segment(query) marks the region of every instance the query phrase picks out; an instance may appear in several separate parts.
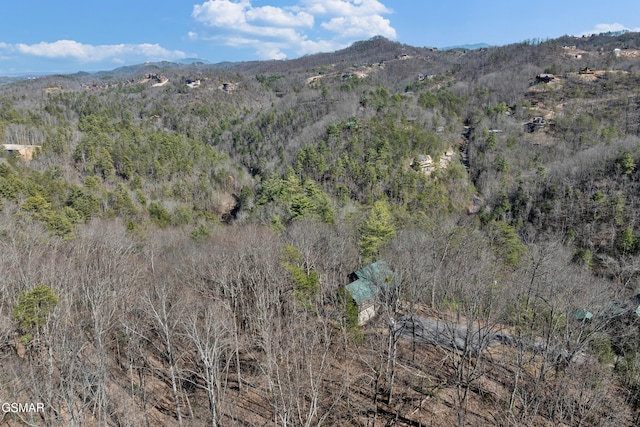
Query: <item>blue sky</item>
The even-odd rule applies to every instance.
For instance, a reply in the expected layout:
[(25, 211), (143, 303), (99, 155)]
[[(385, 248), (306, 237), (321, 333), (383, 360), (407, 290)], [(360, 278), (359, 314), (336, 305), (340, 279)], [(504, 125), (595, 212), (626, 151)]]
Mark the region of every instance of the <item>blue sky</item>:
[(136, 1), (106, 0), (96, 2), (69, 0), (0, 0), (0, 75), (36, 72), (67, 72), (109, 70), (120, 66), (150, 61), (198, 58), (214, 62), (294, 58), (302, 55), (341, 49), (356, 41), (379, 35), (410, 45), (442, 47), (485, 42), (496, 46), (535, 38), (544, 39), (566, 35), (577, 35), (623, 30), (640, 31), (640, 2), (633, 0), (540, 2), (519, 0), (462, 0), (458, 1), (404, 0), (173, 0)]

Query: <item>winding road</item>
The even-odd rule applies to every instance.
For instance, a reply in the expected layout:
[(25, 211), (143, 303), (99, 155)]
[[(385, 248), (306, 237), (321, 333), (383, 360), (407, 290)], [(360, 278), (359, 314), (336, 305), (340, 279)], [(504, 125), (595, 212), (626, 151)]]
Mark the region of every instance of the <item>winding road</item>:
[[(399, 316), (395, 321), (396, 333), (403, 338), (440, 347), (449, 350), (454, 350), (471, 356), (475, 356), (491, 347), (498, 345), (516, 346), (523, 343), (516, 337), (507, 333), (489, 328), (473, 326), (473, 327), (449, 321), (437, 320), (419, 316)], [(551, 354), (555, 358), (576, 361), (584, 361), (586, 357), (585, 352), (578, 352), (571, 354), (565, 349), (557, 345), (551, 347), (540, 340), (536, 341), (528, 345), (529, 350), (537, 354), (545, 352)]]

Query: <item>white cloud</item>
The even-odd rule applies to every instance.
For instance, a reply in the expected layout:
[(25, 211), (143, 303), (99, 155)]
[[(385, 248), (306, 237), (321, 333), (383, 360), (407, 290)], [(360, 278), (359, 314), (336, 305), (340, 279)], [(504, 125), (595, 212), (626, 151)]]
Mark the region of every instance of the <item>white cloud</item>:
[(280, 48), (276, 46), (271, 46), (273, 47), (267, 47), (261, 51), (263, 55), (263, 59), (269, 59), (282, 60), (287, 58), (286, 54), (280, 50)]
[(305, 39), (300, 42), (297, 47), (296, 53), (300, 55), (311, 54), (321, 52), (327, 52), (344, 48), (345, 48), (351, 43), (339, 43), (335, 41), (329, 40), (319, 40), (317, 41)]
[(298, 4), (288, 7), (265, 6), (254, 7), (250, 0), (208, 0), (203, 3), (194, 5), (192, 15), (194, 19), (215, 32), (215, 36), (211, 37), (189, 32), (189, 38), (193, 40), (209, 39), (230, 46), (239, 46), (239, 39), (242, 46), (254, 48), (260, 58), (283, 59), (286, 52), (293, 52), (299, 55), (333, 50), (342, 48), (355, 41), (379, 35), (395, 39), (396, 33), (389, 20), (382, 16), (393, 12), (378, 0), (299, 0)]
[(246, 19), (245, 15), (247, 10), (250, 6), (250, 2), (245, 0), (236, 3), (228, 0), (211, 0), (199, 5), (195, 5), (193, 11), (192, 15), (195, 19), (208, 25), (214, 27), (232, 28), (238, 25), (242, 25), (246, 23)]
[(223, 39), (216, 37), (210, 39), (210, 40), (220, 42), (226, 42), (228, 46), (237, 47), (250, 47), (255, 45), (261, 42), (259, 39), (243, 37), (239, 36), (237, 37), (230, 37)]
[(253, 22), (262, 22), (268, 25), (271, 25), (283, 27), (312, 27), (314, 23), (314, 17), (310, 14), (303, 11), (296, 13), (286, 11), (281, 8), (270, 6), (258, 7), (260, 8), (249, 9), (246, 13), (247, 20)]
[(377, 0), (303, 0), (302, 3), (311, 14), (318, 15), (343, 16), (371, 16), (381, 14), (388, 14), (392, 11)]
[(586, 36), (594, 34), (598, 34), (612, 32), (628, 31), (633, 32), (640, 32), (640, 28), (629, 28), (619, 23), (608, 24), (603, 22), (602, 24), (596, 24), (593, 30), (586, 31), (576, 34), (578, 36)]
[(108, 61), (121, 63), (127, 59), (135, 59), (154, 60), (184, 58), (186, 54), (180, 51), (170, 51), (156, 44), (128, 44), (106, 45), (90, 45), (71, 40), (59, 40), (54, 42), (43, 42), (29, 45), (20, 43), (12, 45), (0, 42), (0, 48), (20, 54), (46, 58), (70, 58), (85, 63)]
[(377, 15), (372, 16), (351, 16), (334, 18), (329, 21), (322, 24), (324, 28), (337, 34), (344, 39), (356, 39), (369, 38), (376, 35), (384, 36), (393, 39), (396, 37), (396, 31), (391, 26), (389, 20)]

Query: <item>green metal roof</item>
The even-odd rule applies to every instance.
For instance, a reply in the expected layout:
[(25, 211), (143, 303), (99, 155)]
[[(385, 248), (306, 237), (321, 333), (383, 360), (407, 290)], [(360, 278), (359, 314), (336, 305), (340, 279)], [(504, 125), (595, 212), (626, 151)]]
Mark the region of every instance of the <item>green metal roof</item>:
[(573, 318), (579, 320), (590, 320), (593, 318), (593, 314), (591, 312), (584, 308), (579, 308), (579, 309), (575, 311), (572, 315)]
[(360, 269), (355, 272), (356, 276), (360, 279), (368, 280), (374, 282), (389, 282), (393, 280), (394, 273), (389, 267), (387, 263), (383, 260), (379, 260)]
[(634, 302), (636, 307), (634, 311), (637, 316), (640, 317), (640, 294), (638, 294), (634, 296)]
[(376, 296), (380, 292), (379, 288), (368, 281), (363, 279), (359, 279), (345, 286), (358, 306), (363, 302), (372, 298)]
[(372, 298), (379, 294), (382, 288), (389, 286), (394, 281), (394, 274), (385, 261), (381, 260), (366, 266), (354, 273), (359, 278), (345, 287), (350, 293), (357, 305), (359, 305), (363, 302)]
[(617, 302), (613, 301), (606, 307), (600, 315), (610, 316), (612, 317), (619, 316), (623, 314), (628, 311), (628, 308), (624, 306), (624, 305)]

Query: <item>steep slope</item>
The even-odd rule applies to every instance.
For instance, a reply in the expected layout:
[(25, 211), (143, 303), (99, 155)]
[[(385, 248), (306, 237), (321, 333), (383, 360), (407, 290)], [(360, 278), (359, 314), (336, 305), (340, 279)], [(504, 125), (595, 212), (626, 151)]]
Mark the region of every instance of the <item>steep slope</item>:
[[(227, 64), (143, 64), (102, 73), (53, 76), (0, 86), (0, 137), (5, 144), (34, 146), (34, 160), (23, 159), (15, 147), (0, 160), (0, 402), (44, 402), (47, 410), (40, 413), (4, 413), (0, 424), (99, 425), (370, 425), (633, 425), (639, 414), (637, 284), (640, 225), (637, 218), (640, 103), (637, 49), (640, 35), (630, 34), (537, 41), (471, 51), (440, 51), (403, 45), (381, 38), (359, 42), (346, 49), (292, 60)], [(358, 309), (344, 289), (351, 273), (382, 258), (394, 272), (385, 277), (373, 321), (358, 328)], [(442, 325), (441, 335), (458, 343), (454, 346), (423, 338), (424, 326)]]

